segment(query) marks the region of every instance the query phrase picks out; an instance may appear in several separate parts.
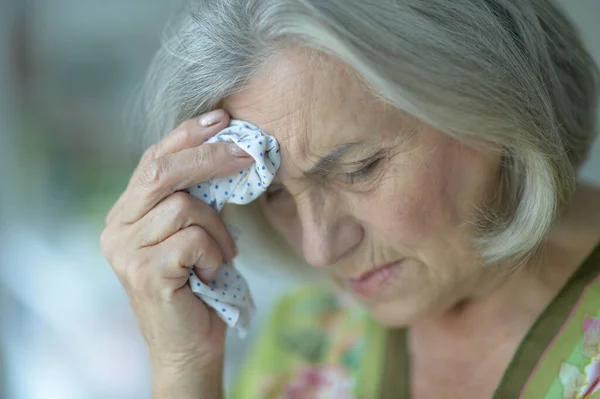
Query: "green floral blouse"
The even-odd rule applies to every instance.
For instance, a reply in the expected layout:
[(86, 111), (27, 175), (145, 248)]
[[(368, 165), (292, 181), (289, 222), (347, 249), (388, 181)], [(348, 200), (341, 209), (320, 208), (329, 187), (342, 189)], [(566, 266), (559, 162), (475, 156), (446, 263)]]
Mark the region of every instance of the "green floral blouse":
[[(337, 296), (323, 287), (309, 287), (291, 294), (280, 302), (252, 354), (247, 361), (232, 392), (231, 399), (305, 399), (325, 398), (348, 399), (378, 399), (386, 344), (385, 331), (363, 310), (353, 305), (342, 296)], [(493, 399), (600, 399), (600, 244), (539, 317), (521, 344), (494, 395)], [(405, 360), (404, 376), (406, 391), (397, 397), (409, 399), (408, 370), (410, 359), (406, 350), (402, 355)]]

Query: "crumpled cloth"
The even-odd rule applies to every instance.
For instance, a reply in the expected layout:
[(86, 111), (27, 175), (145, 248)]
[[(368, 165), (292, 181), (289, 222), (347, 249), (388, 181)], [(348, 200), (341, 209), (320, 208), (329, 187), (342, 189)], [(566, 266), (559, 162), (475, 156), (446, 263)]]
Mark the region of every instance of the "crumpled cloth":
[[(271, 183), (280, 165), (281, 161), (278, 144), (275, 138), (265, 133), (258, 127), (245, 121), (231, 120), (229, 126), (207, 141), (207, 143), (220, 142), (231, 142), (235, 143), (254, 158), (254, 162), (247, 168), (232, 176), (224, 178), (218, 178), (189, 188), (185, 191), (208, 204), (218, 211), (222, 209), (225, 203), (248, 204), (261, 195)], [(213, 280), (206, 284), (201, 281), (190, 268), (189, 282), (192, 292), (209, 306), (214, 309), (223, 321), (230, 327), (236, 330), (240, 338), (244, 338), (248, 331), (254, 308), (254, 304), (246, 280), (234, 267), (231, 261), (222, 264)], [(238, 234), (234, 226), (228, 226), (233, 238), (237, 239)]]

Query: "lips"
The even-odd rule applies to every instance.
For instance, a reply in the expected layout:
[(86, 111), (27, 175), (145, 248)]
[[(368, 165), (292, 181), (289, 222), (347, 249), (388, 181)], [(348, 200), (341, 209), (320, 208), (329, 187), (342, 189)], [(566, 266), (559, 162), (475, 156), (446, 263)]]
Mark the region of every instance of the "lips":
[(402, 260), (401, 260), (379, 266), (373, 268), (356, 279), (349, 279), (349, 287), (358, 294), (365, 297), (371, 297), (382, 291), (389, 283), (397, 270)]

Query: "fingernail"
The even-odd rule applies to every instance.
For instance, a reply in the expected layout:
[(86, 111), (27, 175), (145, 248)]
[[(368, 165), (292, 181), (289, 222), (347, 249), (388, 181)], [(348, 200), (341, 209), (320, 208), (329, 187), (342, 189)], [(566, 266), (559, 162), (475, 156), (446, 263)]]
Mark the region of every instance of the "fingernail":
[(248, 158), (251, 156), (250, 155), (234, 143), (230, 143), (229, 145), (228, 143), (228, 149), (229, 153), (235, 157), (240, 158)]
[(223, 118), (225, 114), (224, 110), (220, 109), (219, 110), (215, 110), (208, 113), (200, 117), (199, 122), (200, 125), (204, 127), (208, 127), (213, 125), (221, 121)]

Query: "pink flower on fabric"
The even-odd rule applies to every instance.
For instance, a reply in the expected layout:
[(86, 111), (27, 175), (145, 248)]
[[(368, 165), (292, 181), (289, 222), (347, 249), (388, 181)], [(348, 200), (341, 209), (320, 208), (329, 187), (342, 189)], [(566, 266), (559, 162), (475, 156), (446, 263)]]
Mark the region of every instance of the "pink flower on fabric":
[(600, 392), (600, 357), (598, 357), (593, 359), (584, 369), (583, 371), (577, 367), (569, 363), (565, 362), (562, 363), (559, 374), (559, 379), (563, 388), (563, 399), (582, 399), (591, 397), (595, 393)]
[(582, 346), (582, 352), (585, 356), (590, 357), (594, 357), (600, 355), (600, 318), (586, 317), (583, 322), (583, 326), (584, 336)]
[(288, 384), (285, 390), (285, 394), (279, 399), (323, 399), (327, 398), (346, 399), (355, 399), (352, 391), (353, 385), (353, 381), (349, 374), (341, 368), (333, 366), (324, 366), (322, 367), (307, 367), (299, 370)]

